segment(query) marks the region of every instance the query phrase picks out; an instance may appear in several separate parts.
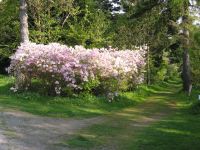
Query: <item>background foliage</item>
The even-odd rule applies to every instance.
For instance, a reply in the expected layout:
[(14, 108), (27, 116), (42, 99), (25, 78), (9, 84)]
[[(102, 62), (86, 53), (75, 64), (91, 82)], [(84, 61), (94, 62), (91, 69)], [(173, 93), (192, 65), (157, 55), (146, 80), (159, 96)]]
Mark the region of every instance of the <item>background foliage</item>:
[[(182, 56), (183, 52), (181, 46), (181, 37), (179, 32), (183, 25), (177, 23), (184, 12), (184, 8), (188, 7), (189, 1), (187, 0), (169, 0), (171, 1), (149, 0), (142, 1), (130, 0), (123, 1), (116, 0), (112, 1), (106, 0), (56, 0), (52, 1), (46, 0), (27, 0), (28, 7), (30, 38), (32, 42), (48, 44), (46, 43), (57, 42), (71, 46), (78, 45), (82, 45), (88, 48), (97, 47), (106, 47), (110, 46), (117, 47), (121, 49), (134, 49), (135, 46), (146, 44), (150, 47), (150, 57), (151, 81), (156, 83), (156, 79), (167, 79), (170, 66), (179, 66), (179, 73), (181, 70)], [(3, 0), (0, 4), (0, 29), (1, 33), (0, 38), (0, 72), (5, 73), (4, 68), (9, 65), (9, 61), (8, 57), (14, 52), (14, 50), (19, 43), (19, 21), (18, 16), (19, 4), (18, 0)], [(199, 42), (199, 27), (195, 27), (190, 22), (191, 36), (191, 44), (190, 48), (193, 79), (194, 84), (199, 85), (199, 66), (197, 65), (199, 61), (199, 51), (200, 47)], [(164, 57), (168, 57), (168, 63), (164, 62)], [(196, 3), (199, 4), (199, 0)], [(193, 17), (192, 19), (197, 19)]]

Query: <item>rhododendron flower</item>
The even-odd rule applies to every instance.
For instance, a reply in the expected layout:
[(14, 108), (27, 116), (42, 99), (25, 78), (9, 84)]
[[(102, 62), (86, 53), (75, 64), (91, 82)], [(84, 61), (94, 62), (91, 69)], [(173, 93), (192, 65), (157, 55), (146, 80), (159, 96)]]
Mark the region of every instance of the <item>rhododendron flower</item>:
[(50, 83), (55, 86), (55, 92), (60, 95), (62, 87), (69, 87), (73, 89), (82, 89), (83, 83), (89, 82), (98, 78), (102, 83), (106, 79), (113, 78), (119, 80), (123, 78), (128, 80), (129, 79), (136, 83), (143, 81), (142, 71), (145, 65), (145, 49), (130, 50), (126, 50), (120, 51), (111, 47), (107, 49), (105, 48), (98, 49), (96, 48), (91, 49), (87, 49), (81, 46), (70, 47), (56, 43), (52, 43), (47, 45), (31, 43), (26, 43), (19, 46), (15, 54), (11, 56), (11, 64), (7, 71), (11, 74), (16, 75), (18, 71), (26, 75), (30, 78), (35, 78), (44, 80), (46, 84), (50, 85)]

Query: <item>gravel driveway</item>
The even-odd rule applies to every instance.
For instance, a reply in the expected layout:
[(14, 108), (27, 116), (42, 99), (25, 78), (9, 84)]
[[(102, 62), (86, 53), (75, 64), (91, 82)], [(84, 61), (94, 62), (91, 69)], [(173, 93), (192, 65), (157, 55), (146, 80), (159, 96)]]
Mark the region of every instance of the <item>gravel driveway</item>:
[(1, 110), (0, 113), (0, 150), (68, 150), (69, 148), (61, 143), (68, 138), (77, 131), (81, 129), (104, 120), (100, 117), (92, 118), (79, 120), (71, 119), (62, 119), (46, 117), (35, 116), (30, 114), (18, 111)]

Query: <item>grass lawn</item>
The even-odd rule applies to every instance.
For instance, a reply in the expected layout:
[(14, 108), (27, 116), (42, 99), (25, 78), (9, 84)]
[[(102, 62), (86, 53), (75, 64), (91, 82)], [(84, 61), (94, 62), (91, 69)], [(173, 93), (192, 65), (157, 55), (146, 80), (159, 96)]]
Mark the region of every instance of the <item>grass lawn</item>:
[(138, 132), (131, 142), (127, 144), (125, 149), (144, 150), (167, 150), (171, 149), (176, 150), (199, 150), (200, 148), (200, 114), (196, 114), (196, 110), (191, 109), (191, 107), (189, 107), (193, 104), (192, 100), (193, 101), (197, 100), (197, 93), (193, 95), (193, 100), (188, 98), (183, 94), (175, 95), (173, 97), (169, 97), (169, 99), (173, 99), (177, 101), (176, 107), (173, 113), (166, 118), (142, 130), (142, 132)]
[(170, 117), (155, 124), (145, 129), (140, 133), (138, 133), (132, 142), (128, 145), (126, 149), (133, 149), (143, 150), (141, 149), (148, 150), (167, 150), (171, 149), (176, 150), (199, 150), (200, 148), (200, 116), (196, 116), (185, 113), (180, 111), (175, 114), (175, 115)]
[(75, 97), (55, 97), (43, 96), (33, 92), (13, 93), (8, 90), (13, 85), (11, 77), (0, 76), (0, 109), (14, 109), (23, 111), (38, 115), (56, 117), (75, 117), (79, 118), (96, 116), (104, 114), (105, 122), (93, 125), (79, 131), (69, 139), (60, 143), (72, 149), (93, 149), (138, 150), (167, 150), (171, 149), (176, 150), (200, 150), (200, 103), (197, 101), (198, 89), (194, 90), (192, 96), (189, 98), (184, 94), (180, 92), (180, 84), (176, 81), (164, 82), (161, 84), (148, 87), (144, 86), (140, 86), (135, 92), (129, 92), (121, 93), (117, 102), (110, 103), (103, 97), (96, 97), (88, 94)]
[(135, 92), (127, 92), (121, 93), (119, 98), (117, 102), (109, 103), (105, 97), (97, 97), (90, 94), (83, 94), (76, 97), (53, 97), (41, 95), (35, 92), (14, 93), (9, 90), (13, 85), (13, 79), (9, 77), (4, 76), (0, 76), (0, 106), (4, 108), (14, 109), (23, 111), (38, 115), (56, 117), (90, 117), (100, 115), (104, 115), (109, 113), (113, 111), (117, 111), (125, 108), (133, 106), (146, 100), (146, 98), (150, 93), (154, 91), (154, 89), (143, 86), (139, 87)]
[(132, 108), (129, 108), (119, 112), (120, 113), (114, 113), (108, 117), (109, 119), (103, 123), (94, 125), (86, 129), (82, 130), (76, 135), (69, 140), (65, 141), (66, 145), (70, 146), (71, 148), (92, 149), (99, 149), (134, 150), (167, 150), (171, 149), (176, 150), (200, 150), (200, 115), (192, 113), (195, 111), (190, 106), (197, 100), (197, 96), (198, 90), (195, 91), (190, 99), (184, 94), (179, 92), (180, 87), (181, 86), (173, 83), (169, 83), (164, 90), (161, 88), (154, 91), (156, 91), (153, 95), (149, 96), (144, 104), (140, 104)]

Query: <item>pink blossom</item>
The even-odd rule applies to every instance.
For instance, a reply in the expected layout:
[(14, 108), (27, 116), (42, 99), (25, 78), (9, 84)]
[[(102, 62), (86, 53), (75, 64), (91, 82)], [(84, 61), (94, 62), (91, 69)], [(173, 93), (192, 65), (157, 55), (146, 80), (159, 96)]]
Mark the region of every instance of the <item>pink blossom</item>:
[(70, 47), (56, 43), (52, 43), (47, 45), (31, 43), (22, 44), (18, 48), (15, 54), (11, 56), (11, 64), (9, 68), (8, 67), (8, 72), (14, 75), (20, 70), (22, 73), (27, 74), (32, 78), (44, 79), (55, 84), (55, 89), (56, 93), (60, 94), (61, 88), (57, 86), (67, 86), (76, 89), (81, 89), (82, 83), (87, 82), (96, 78), (100, 79), (102, 83), (105, 78), (117, 78), (119, 79), (124, 78), (134, 80), (137, 84), (137, 81), (143, 81), (143, 76), (142, 71), (145, 65), (145, 49), (131, 50), (125, 50), (119, 51), (118, 49), (110, 48), (106, 49), (106, 48), (97, 49), (97, 48), (90, 49), (86, 49), (81, 46)]

